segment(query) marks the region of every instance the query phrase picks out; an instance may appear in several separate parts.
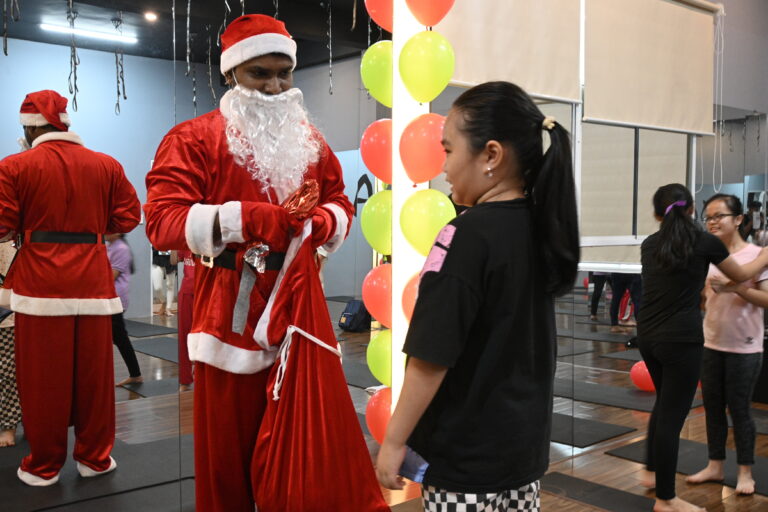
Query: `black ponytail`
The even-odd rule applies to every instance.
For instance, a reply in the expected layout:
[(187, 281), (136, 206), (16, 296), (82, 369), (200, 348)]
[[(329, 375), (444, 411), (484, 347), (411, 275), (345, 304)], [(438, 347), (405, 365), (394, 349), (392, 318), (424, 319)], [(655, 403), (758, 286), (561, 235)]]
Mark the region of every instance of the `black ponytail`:
[(694, 250), (694, 246), (700, 230), (693, 220), (689, 211), (693, 204), (693, 198), (689, 190), (683, 185), (675, 183), (660, 187), (653, 196), (654, 213), (657, 217), (662, 219), (659, 231), (659, 241), (654, 256), (657, 264), (667, 271), (679, 270), (687, 266)]
[[(484, 83), (466, 91), (454, 102), (453, 108), (461, 112), (464, 122), (463, 131), (475, 151), (481, 151), (491, 139), (511, 146), (522, 170), (526, 194), (531, 200), (535, 235), (544, 259), (545, 271), (548, 275), (547, 292), (560, 296), (572, 289), (577, 275), (580, 252), (575, 189), (569, 134), (560, 124), (545, 118), (531, 98), (519, 87), (511, 83), (498, 81)], [(547, 129), (552, 144), (543, 153), (543, 133)]]

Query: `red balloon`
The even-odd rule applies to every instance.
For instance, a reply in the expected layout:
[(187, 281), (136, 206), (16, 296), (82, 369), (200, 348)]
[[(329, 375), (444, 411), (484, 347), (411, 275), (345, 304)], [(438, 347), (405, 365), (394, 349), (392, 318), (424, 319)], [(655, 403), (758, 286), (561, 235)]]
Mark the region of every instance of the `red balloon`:
[(362, 159), (367, 168), (379, 179), (391, 185), (392, 177), (392, 123), (391, 119), (382, 119), (374, 122), (369, 125), (364, 132), (361, 140), (360, 149)]
[(421, 115), (410, 122), (403, 132), (400, 142), (400, 154), (402, 162), (409, 177), (414, 183), (422, 183), (435, 178), (441, 173), (446, 156), (441, 142), (445, 117), (438, 114), (430, 113)]
[(362, 289), (362, 295), (363, 301), (368, 311), (372, 317), (386, 327), (391, 328), (392, 308), (391, 296), (392, 282), (392, 269), (391, 264), (384, 264), (374, 268), (368, 273), (363, 282)]
[(370, 16), (377, 24), (390, 33), (393, 31), (393, 0), (365, 0), (365, 6)]
[(655, 386), (644, 361), (639, 361), (633, 365), (630, 371), (630, 375), (631, 379), (638, 389), (651, 392), (655, 391)]
[(381, 389), (371, 396), (366, 407), (366, 411), (365, 416), (368, 429), (374, 438), (379, 444), (383, 443), (388, 423), (391, 417), (391, 400), (392, 402), (391, 388), (387, 387)]
[(409, 323), (411, 320), (418, 294), (418, 288), (420, 280), (420, 274), (418, 273), (410, 278), (404, 289), (402, 299), (402, 305), (403, 311)]
[(454, 0), (406, 0), (408, 6), (416, 19), (422, 24), (426, 26), (433, 26), (440, 22), (443, 18), (450, 10), (454, 4)]

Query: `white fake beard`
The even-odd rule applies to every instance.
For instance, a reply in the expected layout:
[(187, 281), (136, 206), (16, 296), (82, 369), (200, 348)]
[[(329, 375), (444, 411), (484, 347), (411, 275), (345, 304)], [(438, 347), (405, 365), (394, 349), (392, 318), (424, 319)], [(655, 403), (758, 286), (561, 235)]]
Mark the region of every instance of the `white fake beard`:
[(246, 168), (254, 179), (262, 183), (264, 192), (273, 187), (280, 202), (300, 186), (308, 167), (318, 161), (321, 147), (320, 141), (313, 133), (303, 102), (303, 94), (296, 87), (277, 95), (269, 95), (237, 85), (222, 97), (222, 113), (226, 119), (226, 134), (229, 150), (238, 164)]
[(21, 150), (21, 152), (27, 151), (27, 150), (31, 149), (31, 146), (25, 137), (21, 137), (17, 139), (17, 141)]

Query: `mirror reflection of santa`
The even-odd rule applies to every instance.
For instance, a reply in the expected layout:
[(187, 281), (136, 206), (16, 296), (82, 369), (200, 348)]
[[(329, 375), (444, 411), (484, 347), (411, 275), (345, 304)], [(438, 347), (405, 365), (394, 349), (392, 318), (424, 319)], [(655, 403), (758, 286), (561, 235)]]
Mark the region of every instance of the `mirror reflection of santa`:
[[(187, 340), (190, 359), (196, 362), (194, 408), (196, 499), (197, 511), (253, 511), (255, 505), (262, 510), (300, 510), (284, 504), (305, 495), (301, 510), (386, 511), (341, 371), (336, 343), (314, 263), (314, 252), (321, 247), (332, 254), (346, 238), (354, 209), (345, 195), (341, 166), (320, 133), (309, 123), (301, 91), (291, 86), (296, 62), (296, 45), (283, 23), (264, 15), (245, 15), (233, 21), (222, 35), (221, 71), (231, 87), (216, 110), (174, 127), (161, 142), (147, 179), (146, 230), (152, 245), (162, 250), (187, 249), (200, 256), (196, 268), (192, 327)], [(292, 425), (284, 440), (304, 449), (266, 462), (263, 456), (288, 448), (275, 444), (276, 407), (300, 409), (293, 396), (295, 380), (326, 368), (333, 376), (320, 378), (303, 400), (324, 389), (338, 417), (324, 417), (328, 403), (301, 403), (328, 425), (307, 422)], [(365, 460), (365, 466), (312, 457), (311, 443), (343, 442), (334, 448), (340, 459)], [(294, 496), (266, 496), (264, 484), (290, 479)], [(361, 488), (359, 500), (334, 485), (319, 485), (323, 482), (348, 481)], [(316, 347), (318, 352), (312, 368), (296, 364)], [(356, 432), (346, 440), (323, 439), (322, 433)], [(278, 474), (263, 474), (266, 464), (275, 471), (275, 459), (286, 465)], [(282, 471), (303, 471), (298, 480)], [(344, 478), (347, 466), (357, 472)], [(273, 424), (261, 425), (265, 414)], [(298, 208), (282, 207), (286, 200)], [(296, 190), (308, 191), (298, 198)]]

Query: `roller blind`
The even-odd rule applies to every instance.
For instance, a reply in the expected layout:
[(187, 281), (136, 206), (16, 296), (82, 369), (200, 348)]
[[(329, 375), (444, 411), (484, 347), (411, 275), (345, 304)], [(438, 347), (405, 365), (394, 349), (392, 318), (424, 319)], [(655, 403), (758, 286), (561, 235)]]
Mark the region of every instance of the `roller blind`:
[(449, 40), (455, 49), (456, 61), (453, 82), (459, 85), (471, 86), (491, 80), (505, 80), (518, 84), (530, 94), (576, 102), (580, 101), (579, 64), (580, 14), (578, 0), (513, 0), (495, 1), (457, 0), (446, 17), (435, 29)]
[(714, 12), (696, 6), (712, 5), (705, 2), (662, 0), (586, 0), (584, 119), (694, 133), (713, 133)]

